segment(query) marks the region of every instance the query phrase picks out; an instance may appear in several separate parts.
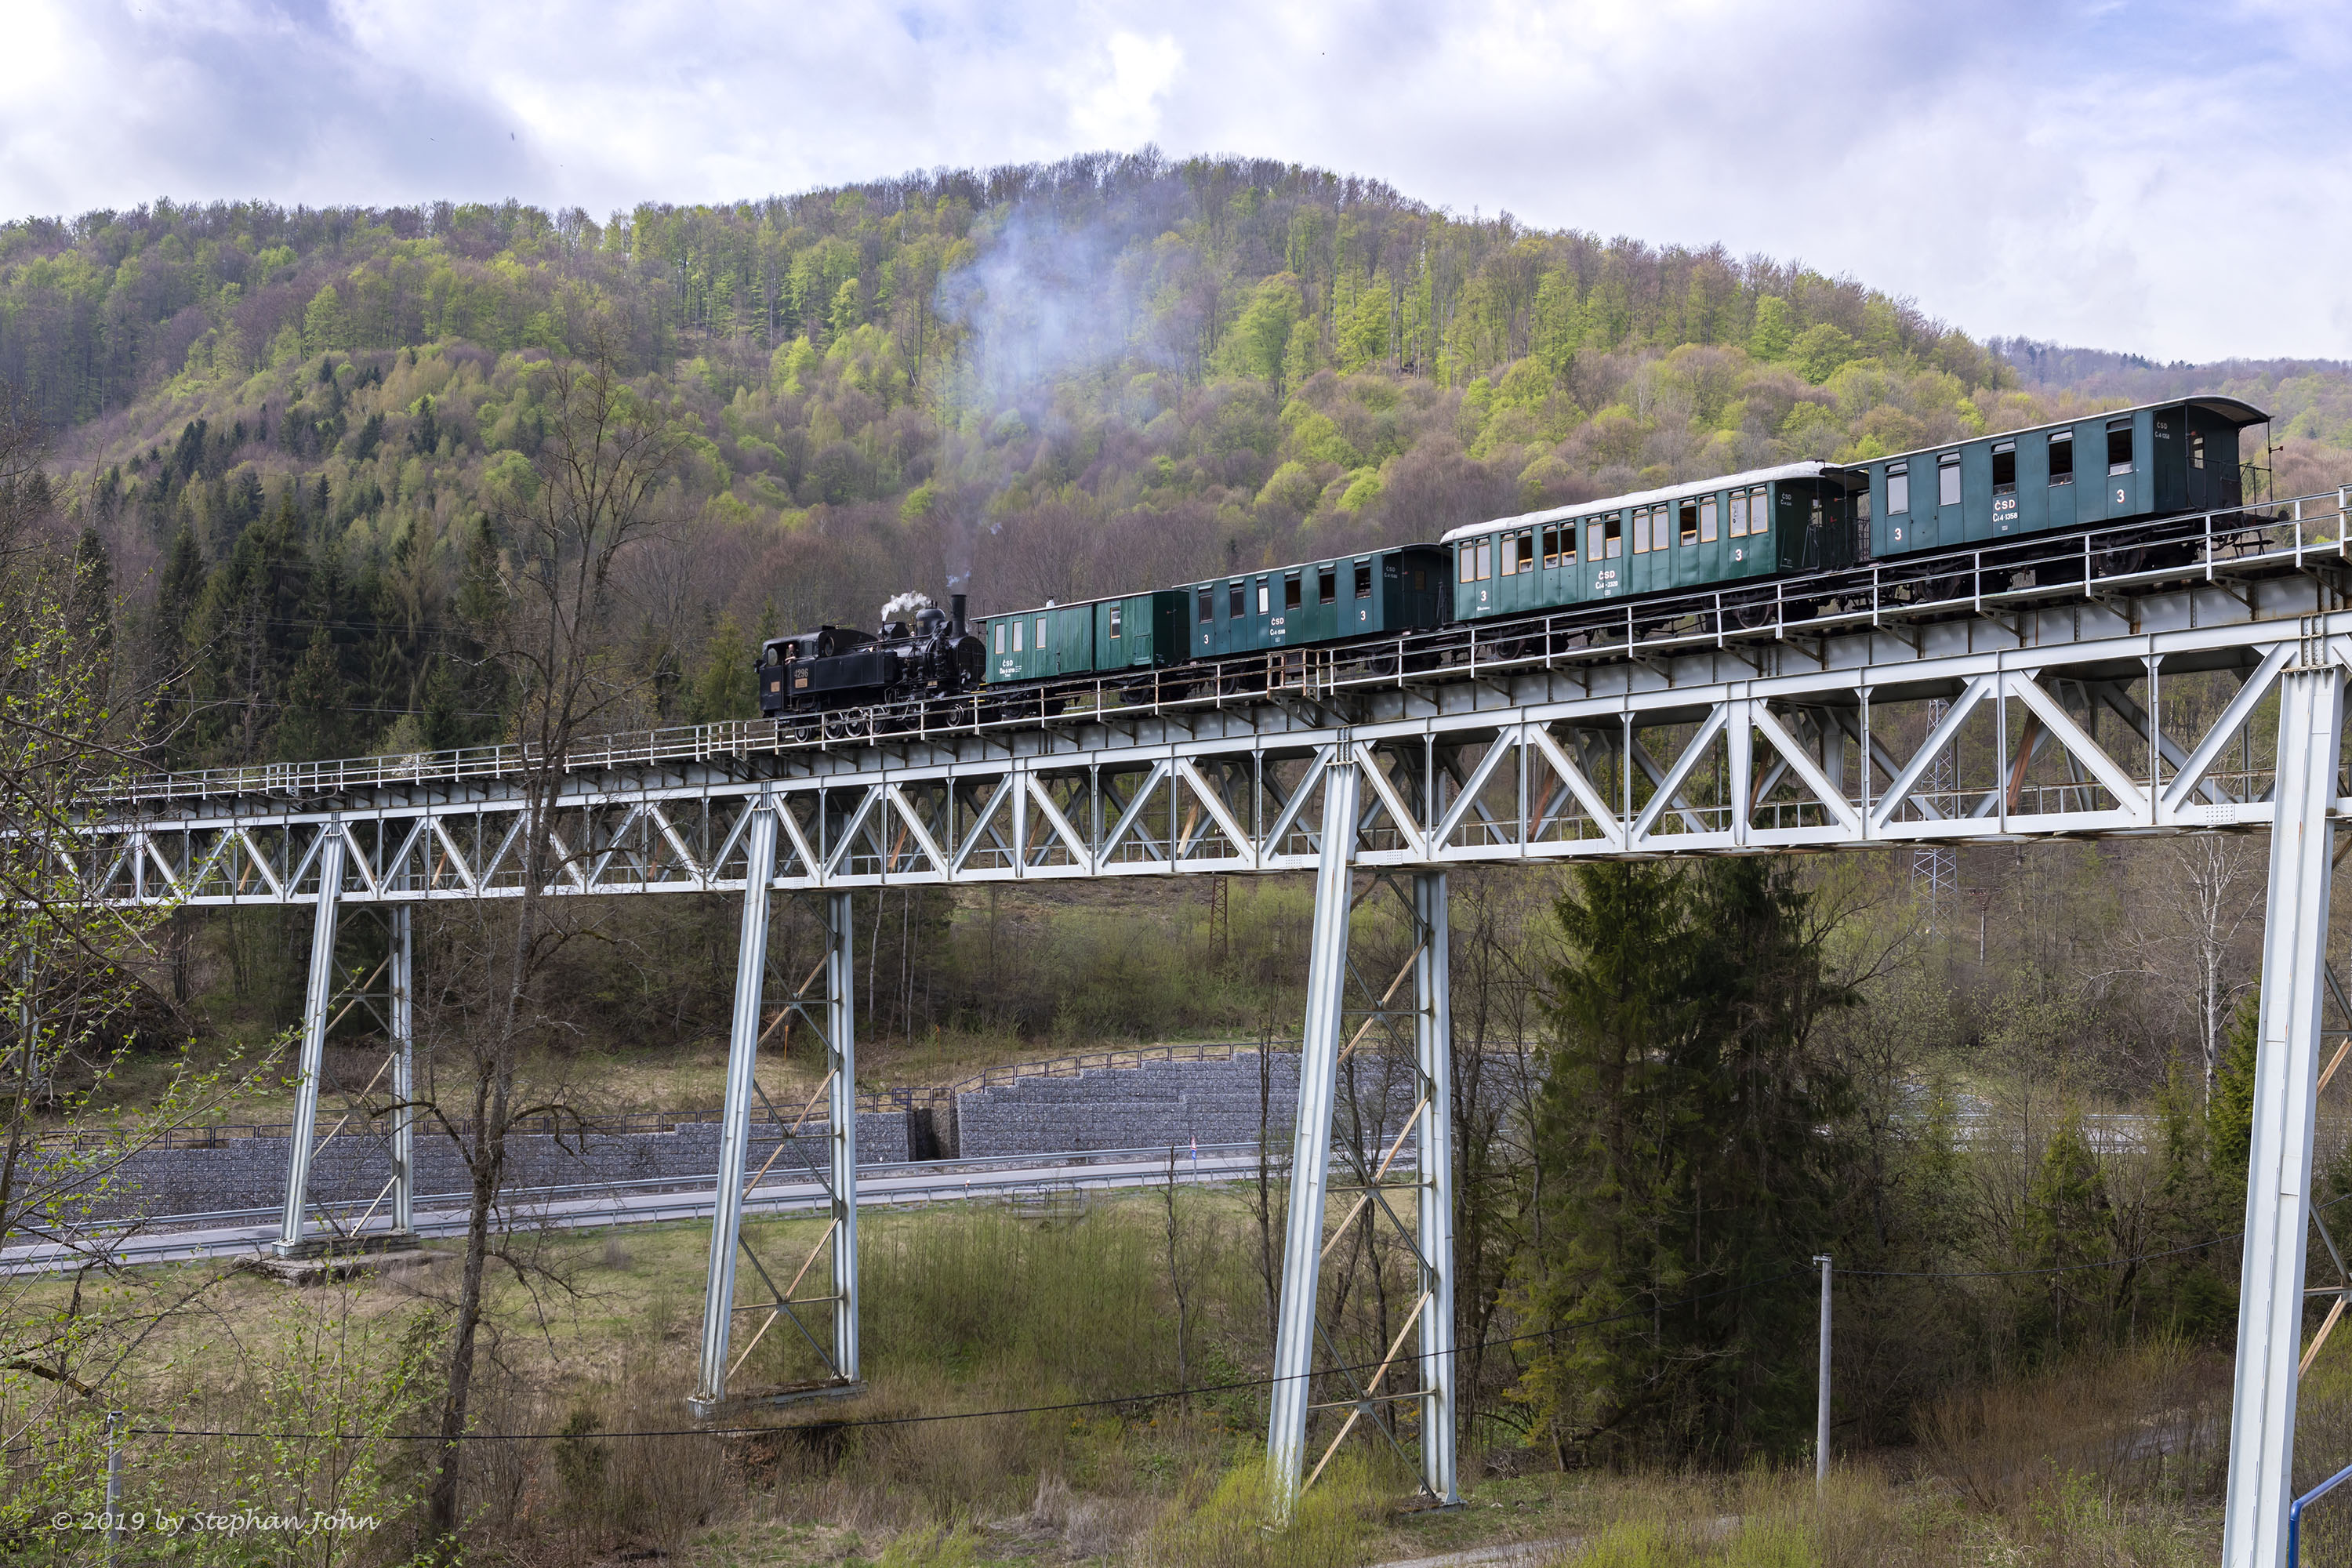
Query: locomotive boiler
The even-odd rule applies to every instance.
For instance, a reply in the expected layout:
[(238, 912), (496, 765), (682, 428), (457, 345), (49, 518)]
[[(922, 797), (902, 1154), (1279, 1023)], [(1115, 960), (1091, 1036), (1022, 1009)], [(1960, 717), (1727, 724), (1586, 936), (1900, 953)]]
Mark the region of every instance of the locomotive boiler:
[(965, 630), (965, 595), (952, 594), (949, 609), (942, 612), (928, 595), (911, 593), (898, 595), (883, 606), (877, 633), (832, 626), (765, 642), (756, 669), (761, 711), (768, 717), (957, 695), (977, 688), (983, 669), (983, 644)]

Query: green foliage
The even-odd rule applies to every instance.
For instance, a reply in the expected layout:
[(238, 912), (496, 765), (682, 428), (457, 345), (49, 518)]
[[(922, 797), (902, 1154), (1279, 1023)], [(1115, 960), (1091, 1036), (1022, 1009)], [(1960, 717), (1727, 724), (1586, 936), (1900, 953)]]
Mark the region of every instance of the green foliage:
[(2115, 1281), (2106, 1270), (2091, 1266), (2104, 1264), (2115, 1256), (2114, 1213), (2102, 1167), (2087, 1139), (2080, 1106), (2069, 1105), (2048, 1141), (2027, 1194), (2018, 1230), (2028, 1268), (2049, 1271), (2043, 1282), (2050, 1316), (2047, 1332), (2057, 1344), (2091, 1334), (2102, 1337), (2110, 1330), (2105, 1314)]
[(1277, 396), (1282, 393), (1293, 331), (1298, 322), (1304, 305), (1297, 278), (1285, 272), (1261, 281), (1235, 321), (1228, 340), (1231, 364), (1238, 374), (1272, 383)]
[(1790, 351), (1794, 335), (1788, 301), (1778, 295), (1764, 295), (1756, 301), (1754, 325), (1749, 335), (1748, 349), (1755, 358), (1769, 363), (1786, 359)]
[(1549, 1064), (1533, 1131), (1547, 1174), (1546, 1247), (1529, 1257), (1523, 1291), (1532, 1320), (1556, 1331), (1535, 1359), (1525, 1389), (1543, 1430), (1566, 1453), (1605, 1458), (1792, 1448), (1811, 1421), (1803, 1328), (1809, 1318), (1804, 1264), (1832, 1238), (1845, 1152), (1832, 1127), (1851, 1092), (1842, 1071), (1809, 1048), (1815, 1017), (1851, 1000), (1826, 978), (1810, 899), (1784, 867), (1744, 859), (1699, 861), (1696, 866), (1583, 865), (1556, 911), (1570, 957), (1552, 975)]
[(1217, 1477), (1197, 1477), (1141, 1542), (1139, 1560), (1173, 1568), (1343, 1568), (1364, 1562), (1380, 1503), (1369, 1469), (1358, 1454), (1344, 1451), (1294, 1506), (1289, 1521), (1276, 1527), (1269, 1521), (1269, 1478), (1262, 1458), (1246, 1458)]
[[(1868, 424), (1890, 388), (1919, 442), (1981, 426), (2006, 375), (1997, 361), (1895, 300), (1798, 268), (1437, 213), (1376, 184), (1244, 160), (1167, 163), (1145, 155), (979, 174), (961, 172), (717, 206), (643, 205), (606, 225), (511, 204), (376, 213), (226, 205), (0, 226), (0, 369), (58, 426), (110, 416), (103, 469), (70, 479), (110, 555), (167, 562), (152, 609), (157, 636), (131, 643), (158, 684), (181, 659), (206, 666), (184, 693), (202, 701), (168, 760), (215, 764), (502, 734), (512, 696), (480, 679), (457, 595), (473, 580), (472, 521), (530, 504), (547, 436), (544, 358), (609, 342), (639, 394), (697, 432), (660, 502), (686, 575), (645, 596), (663, 606), (629, 653), (648, 725), (736, 708), (713, 626), (863, 624), (890, 590), (928, 588), (969, 561), (974, 610), (1164, 584), (1328, 547), (1422, 538), (1527, 500), (1857, 448), (1895, 433)], [(307, 673), (303, 691), (343, 695), (340, 716), (284, 726), (293, 673), (322, 625), (336, 665)], [(1041, 572), (1025, 524), (1061, 507), (1087, 519), (1087, 542)], [(1655, 375), (1660, 359), (1702, 346), (1706, 374)], [(1858, 364), (1878, 366), (1870, 400), (1833, 395)], [(260, 525), (270, 584), (239, 544)], [(134, 619), (152, 613), (143, 574), (133, 591)]]
[(2260, 995), (2258, 986), (2243, 995), (2231, 1021), (2208, 1111), (2210, 1154), (2219, 1203), (2228, 1211), (2242, 1213), (2251, 1158), (2257, 1051), (2260, 1028)]

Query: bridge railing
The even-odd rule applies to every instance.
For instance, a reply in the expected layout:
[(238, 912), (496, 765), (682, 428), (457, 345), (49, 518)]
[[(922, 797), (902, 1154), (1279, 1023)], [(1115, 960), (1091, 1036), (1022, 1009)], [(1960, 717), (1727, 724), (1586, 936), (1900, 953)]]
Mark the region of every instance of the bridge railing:
[[(2159, 521), (2045, 535), (1768, 582), (1585, 605), (1496, 624), (1464, 623), (1330, 647), (1284, 649), (933, 700), (784, 718), (724, 721), (618, 734), (572, 749), (563, 765), (573, 775), (676, 766), (843, 745), (1022, 730), (1115, 711), (1125, 717), (1220, 708), (1289, 693), (1311, 699), (1343, 692), (1794, 637), (1817, 637), (1956, 614), (1991, 615), (2170, 585), (2228, 582), (2352, 558), (2352, 489), (2339, 489), (2258, 509), (2235, 508)], [(294, 801), (431, 786), (455, 791), (510, 777), (536, 756), (523, 746), (497, 745), (430, 752), (179, 772), (123, 781), (106, 798), (129, 805), (270, 796)]]

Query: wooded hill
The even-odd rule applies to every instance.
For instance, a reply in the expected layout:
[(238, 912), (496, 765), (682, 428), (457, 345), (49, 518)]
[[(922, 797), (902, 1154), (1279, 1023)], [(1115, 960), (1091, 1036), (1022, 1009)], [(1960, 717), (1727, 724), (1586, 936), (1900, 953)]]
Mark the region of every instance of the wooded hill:
[(604, 222), (516, 205), (288, 210), (263, 204), (154, 207), (0, 225), (0, 367), (57, 430), (54, 488), (122, 597), (125, 672), (148, 684), (189, 666), (174, 694), (203, 717), (176, 734), (168, 761), (211, 763), (467, 744), (501, 732), (501, 697), (468, 672), (464, 604), (495, 577), (499, 503), (528, 493), (546, 420), (539, 363), (602, 341), (695, 437), (661, 498), (665, 537), (632, 562), (633, 666), (647, 677), (638, 722), (748, 715), (753, 637), (824, 620), (866, 625), (890, 594), (966, 577), (978, 612), (1438, 533), (1462, 521), (1797, 458), (1855, 458), (2193, 386), (2233, 392), (2281, 414), (2281, 494), (2352, 476), (2352, 390), (2338, 365), (2172, 366), (2011, 342), (1995, 352), (1882, 292), (1798, 266), (1444, 213), (1371, 181), (1255, 160), (1168, 161), (1150, 153), (919, 175), (718, 207), (644, 206)]

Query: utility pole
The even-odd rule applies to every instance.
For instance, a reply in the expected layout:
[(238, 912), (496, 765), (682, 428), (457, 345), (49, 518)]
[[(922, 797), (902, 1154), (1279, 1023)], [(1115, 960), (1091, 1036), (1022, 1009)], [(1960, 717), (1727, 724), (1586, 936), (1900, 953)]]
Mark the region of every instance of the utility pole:
[(105, 1490), (105, 1560), (110, 1563), (115, 1560), (121, 1532), (121, 1450), (119, 1439), (119, 1427), (123, 1412), (110, 1410), (106, 1415), (107, 1462)]
[(1813, 1260), (1821, 1268), (1816, 1439), (1816, 1489), (1818, 1498), (1825, 1483), (1830, 1459), (1832, 1336), (1832, 1257), (1826, 1254), (1815, 1256)]

